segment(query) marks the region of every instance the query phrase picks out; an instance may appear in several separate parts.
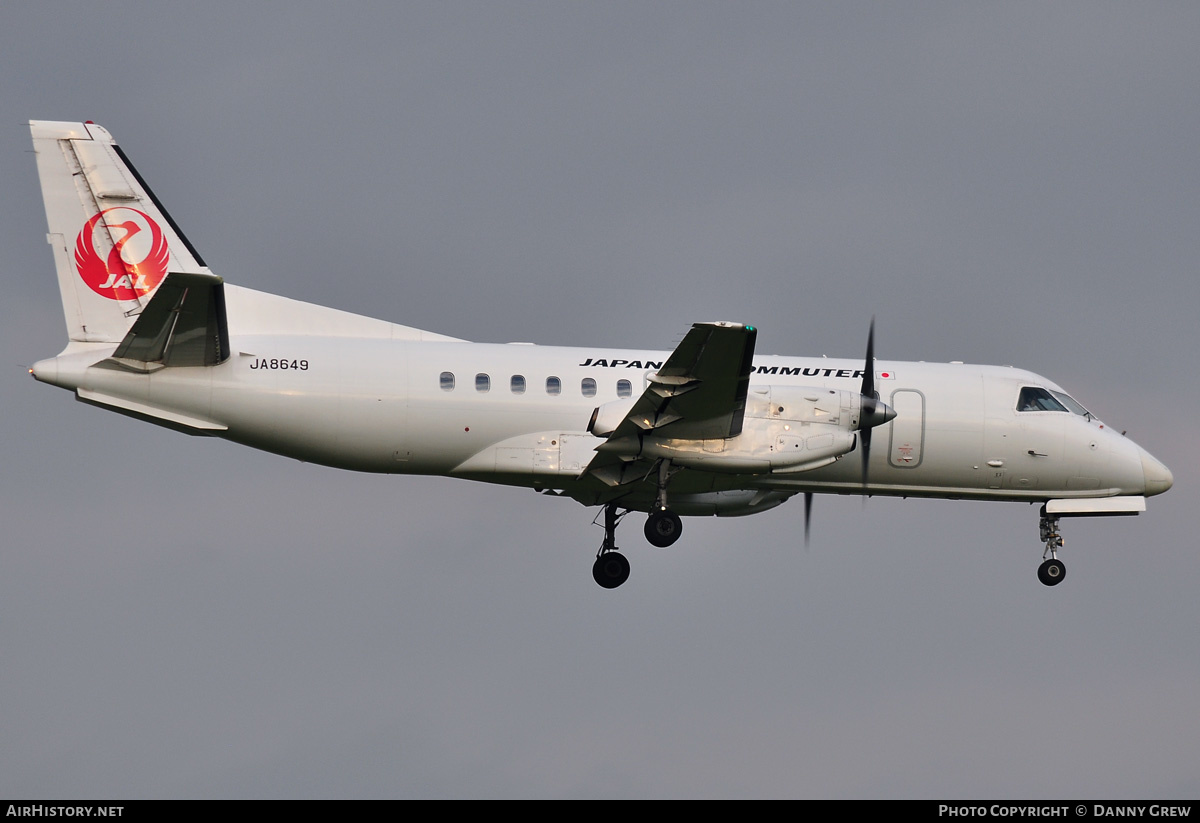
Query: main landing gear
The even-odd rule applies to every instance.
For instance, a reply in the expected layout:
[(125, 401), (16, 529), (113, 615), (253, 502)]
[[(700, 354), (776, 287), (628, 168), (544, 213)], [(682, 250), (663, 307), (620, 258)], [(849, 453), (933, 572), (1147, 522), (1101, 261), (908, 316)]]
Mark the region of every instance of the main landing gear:
[(682, 521), (679, 516), (667, 509), (660, 509), (650, 513), (644, 528), (645, 538), (653, 545), (660, 548), (665, 548), (676, 542), (682, 533)]
[(615, 527), (623, 515), (618, 516), (616, 502), (606, 503), (603, 513), (605, 536), (593, 567), (593, 576), (597, 584), (608, 589), (613, 589), (623, 584), (628, 578), (630, 571), (629, 561), (617, 549), (615, 542)]
[(1065, 566), (1062, 561), (1057, 558), (1057, 550), (1062, 548), (1064, 541), (1058, 530), (1059, 517), (1042, 514), (1039, 525), (1041, 538), (1045, 543), (1045, 547), (1042, 564), (1038, 567), (1038, 577), (1041, 583), (1047, 586), (1055, 586), (1065, 578)]
[[(630, 563), (617, 549), (615, 542), (615, 528), (625, 514), (619, 514), (616, 501), (605, 504), (603, 514), (605, 535), (593, 566), (593, 577), (600, 586), (609, 589), (617, 588), (627, 580), (630, 572)], [(663, 459), (657, 466), (657, 492), (654, 506), (645, 524), (644, 532), (647, 540), (656, 547), (665, 548), (675, 543), (682, 534), (682, 519), (668, 508), (666, 488), (671, 475), (671, 461)]]
[[(593, 577), (600, 586), (609, 589), (617, 588), (629, 578), (630, 565), (625, 556), (618, 551), (615, 542), (615, 527), (627, 512), (618, 514), (618, 506), (614, 501), (605, 505), (603, 513), (605, 535), (593, 566)], [(661, 548), (673, 544), (682, 533), (682, 522), (678, 515), (668, 509), (660, 509), (651, 513), (646, 523), (645, 534), (649, 542)]]
[(654, 507), (646, 522), (644, 531), (647, 541), (658, 548), (665, 548), (675, 543), (682, 534), (682, 519), (668, 508), (667, 499), (667, 487), (671, 474), (671, 460), (665, 459), (660, 461), (657, 467), (657, 492)]

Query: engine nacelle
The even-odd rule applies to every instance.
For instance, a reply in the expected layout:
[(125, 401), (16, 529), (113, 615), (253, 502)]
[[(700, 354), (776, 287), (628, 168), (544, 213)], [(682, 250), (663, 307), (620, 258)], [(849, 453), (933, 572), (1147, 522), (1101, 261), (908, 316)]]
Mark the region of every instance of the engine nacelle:
[[(734, 437), (702, 440), (670, 437), (671, 427), (667, 425), (641, 438), (639, 458), (670, 459), (676, 465), (705, 471), (735, 474), (785, 473), (807, 471), (828, 465), (856, 448), (858, 430), (882, 424), (895, 415), (891, 409), (875, 400), (864, 415), (864, 398), (859, 392), (817, 387), (762, 386), (753, 388), (748, 392), (741, 434)], [(588, 429), (595, 435), (606, 438), (624, 420), (635, 401), (631, 399), (613, 402), (597, 407)]]
[(814, 426), (807, 431), (798, 429), (788, 430), (782, 425), (757, 420), (747, 421), (742, 433), (735, 438), (698, 441), (660, 438), (645, 438), (641, 456), (652, 458), (665, 458), (680, 466), (719, 473), (752, 474), (805, 471), (828, 465), (855, 448), (856, 433), (832, 428), (826, 425)]
[(757, 418), (793, 424), (813, 424), (830, 425), (849, 431), (859, 429), (862, 401), (862, 395), (856, 391), (840, 390), (817, 387), (762, 386), (752, 388), (747, 397), (746, 418)]
[[(860, 419), (861, 397), (857, 392), (818, 388), (766, 386), (753, 388), (748, 395), (742, 433), (732, 438), (697, 441), (659, 437), (643, 439), (642, 456), (671, 459), (676, 465), (724, 473), (781, 473), (806, 471), (828, 465), (855, 448)], [(662, 434), (670, 434), (667, 426)]]

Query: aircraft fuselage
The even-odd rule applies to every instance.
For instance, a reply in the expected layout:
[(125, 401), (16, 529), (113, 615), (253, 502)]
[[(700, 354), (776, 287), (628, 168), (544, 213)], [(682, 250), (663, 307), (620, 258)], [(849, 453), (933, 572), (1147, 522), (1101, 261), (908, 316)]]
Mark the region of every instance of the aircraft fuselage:
[[(366, 472), (444, 475), (565, 492), (590, 503), (600, 499), (575, 486), (602, 439), (587, 431), (595, 409), (637, 397), (670, 352), (330, 336), (236, 335), (229, 339), (233, 355), (221, 365), (138, 373), (104, 364), (112, 346), (83, 344), (35, 367), (35, 377), (78, 392), (80, 399), (184, 431), (212, 435), (307, 462)], [(1090, 416), (1061, 411), (1017, 410), (1022, 387), (1063, 391), (1044, 377), (1019, 369), (978, 365), (876, 361), (879, 397), (899, 415), (877, 431), (867, 494), (1028, 500), (1154, 494), (1154, 466), (1147, 480), (1146, 460), (1157, 462), (1133, 442)], [(672, 486), (681, 495), (740, 489), (768, 489), (783, 492), (863, 493), (855, 461), (836, 459), (827, 465), (797, 472), (683, 471)], [(853, 390), (862, 378), (862, 362), (836, 359), (759, 356), (754, 358), (746, 416), (770, 426), (769, 391), (781, 389)], [(746, 430), (739, 437), (763, 437), (763, 431)]]

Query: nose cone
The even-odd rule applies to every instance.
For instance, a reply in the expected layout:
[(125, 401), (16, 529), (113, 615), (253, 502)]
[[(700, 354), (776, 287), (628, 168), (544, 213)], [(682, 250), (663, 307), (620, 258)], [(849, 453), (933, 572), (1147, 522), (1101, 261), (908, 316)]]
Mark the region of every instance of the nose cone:
[(1160, 494), (1171, 488), (1173, 484), (1173, 475), (1167, 467), (1143, 449), (1140, 450), (1145, 483), (1145, 494), (1148, 496)]

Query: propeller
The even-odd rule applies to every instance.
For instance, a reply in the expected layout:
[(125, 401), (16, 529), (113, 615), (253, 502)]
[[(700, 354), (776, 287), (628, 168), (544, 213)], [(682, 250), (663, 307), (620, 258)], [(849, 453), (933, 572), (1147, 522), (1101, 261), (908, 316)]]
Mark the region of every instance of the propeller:
[[(886, 423), (896, 417), (896, 411), (880, 401), (875, 385), (874, 362), (874, 333), (875, 319), (873, 315), (870, 325), (862, 381), (860, 389), (861, 399), (858, 429), (862, 455), (861, 472), (863, 490), (867, 487), (872, 429)], [(805, 546), (809, 544), (812, 508), (814, 493), (804, 492), (804, 524)]]
[(861, 406), (859, 422), (859, 436), (862, 446), (862, 487), (867, 487), (872, 429), (888, 422), (896, 416), (896, 412), (888, 406), (880, 401), (878, 393), (875, 388), (874, 347), (874, 335), (875, 319), (873, 315), (870, 326), (861, 387)]

